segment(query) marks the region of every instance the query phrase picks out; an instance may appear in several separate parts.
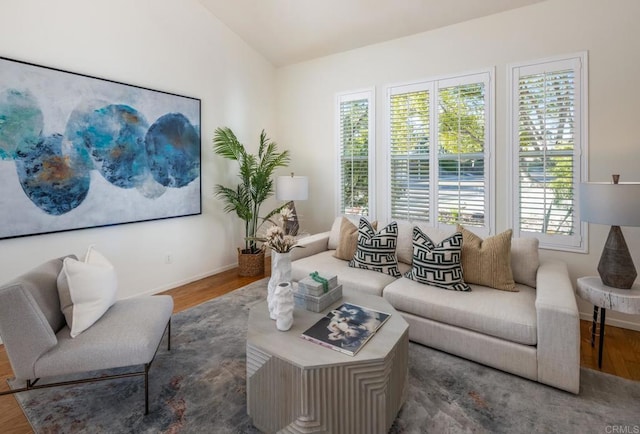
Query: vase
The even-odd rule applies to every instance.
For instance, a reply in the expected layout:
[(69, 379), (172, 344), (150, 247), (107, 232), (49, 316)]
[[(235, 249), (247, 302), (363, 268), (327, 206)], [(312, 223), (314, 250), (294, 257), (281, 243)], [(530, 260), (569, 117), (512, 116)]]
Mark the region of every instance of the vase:
[(293, 323), (294, 299), (292, 286), (290, 282), (280, 282), (276, 287), (274, 292), (276, 324), (276, 328), (281, 331), (286, 331), (290, 329)]
[(291, 282), (291, 252), (283, 253), (273, 252), (271, 259), (271, 277), (268, 284), (268, 292), (267, 301), (270, 315), (270, 319), (276, 320), (274, 294), (277, 285), (282, 282)]

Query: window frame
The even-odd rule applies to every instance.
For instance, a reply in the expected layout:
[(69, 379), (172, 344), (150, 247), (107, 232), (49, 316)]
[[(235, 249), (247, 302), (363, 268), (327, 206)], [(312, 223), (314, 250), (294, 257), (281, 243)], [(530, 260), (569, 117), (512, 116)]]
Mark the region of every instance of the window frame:
[(439, 205), (438, 189), (439, 179), (439, 114), (438, 101), (440, 89), (455, 86), (460, 86), (482, 82), (485, 86), (485, 111), (484, 174), (483, 178), (485, 186), (484, 202), (484, 226), (473, 226), (473, 231), (481, 236), (487, 236), (493, 234), (495, 229), (495, 81), (495, 67), (490, 67), (463, 73), (434, 77), (418, 81), (394, 84), (386, 86), (385, 121), (387, 153), (386, 171), (388, 179), (386, 192), (388, 203), (386, 209), (386, 220), (392, 220), (392, 201), (391, 180), (392, 168), (391, 117), (392, 113), (391, 102), (392, 95), (425, 90), (429, 92), (430, 103), (429, 114), (430, 148), (429, 157), (430, 165), (429, 174), (430, 178), (429, 195), (429, 220), (414, 220), (422, 224), (443, 229), (448, 231), (455, 230), (456, 225), (438, 221)]
[(368, 152), (367, 156), (368, 162), (367, 166), (368, 190), (368, 214), (348, 214), (351, 215), (361, 215), (368, 218), (375, 218), (376, 210), (375, 206), (376, 202), (375, 193), (375, 151), (376, 147), (375, 136), (375, 87), (370, 87), (359, 90), (340, 92), (335, 95), (335, 140), (336, 160), (335, 158), (337, 180), (336, 185), (336, 190), (335, 215), (342, 214), (346, 214), (342, 208), (343, 199), (342, 194), (342, 157), (341, 150), (342, 146), (341, 111), (341, 103), (366, 99), (368, 102)]
[[(544, 249), (583, 253), (588, 252), (588, 224), (581, 221), (579, 205), (580, 201), (579, 184), (585, 181), (588, 173), (588, 55), (587, 51), (509, 64), (507, 67), (508, 85), (507, 153), (509, 160), (510, 179), (508, 195), (510, 202), (510, 224), (513, 229), (513, 238), (528, 237), (538, 238), (540, 248)], [(566, 70), (573, 69), (575, 76), (574, 121), (573, 178), (573, 212), (575, 233), (571, 235), (553, 235), (521, 230), (520, 222), (519, 177), (520, 179), (519, 148), (520, 141), (519, 132), (519, 85), (520, 77), (540, 73)]]

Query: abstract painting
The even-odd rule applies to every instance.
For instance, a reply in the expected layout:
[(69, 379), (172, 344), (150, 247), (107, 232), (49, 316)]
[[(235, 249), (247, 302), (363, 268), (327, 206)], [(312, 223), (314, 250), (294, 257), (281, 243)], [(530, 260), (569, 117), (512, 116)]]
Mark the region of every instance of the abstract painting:
[(201, 214), (201, 166), (200, 99), (192, 98), (0, 57), (0, 239), (94, 227)]

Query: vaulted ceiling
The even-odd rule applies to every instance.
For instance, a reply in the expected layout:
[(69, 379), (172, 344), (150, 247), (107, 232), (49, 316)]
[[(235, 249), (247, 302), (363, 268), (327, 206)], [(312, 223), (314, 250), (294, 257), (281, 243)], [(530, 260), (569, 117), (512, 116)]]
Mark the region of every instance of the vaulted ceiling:
[(414, 34), (529, 5), (544, 0), (200, 0), (202, 4), (227, 26), (276, 66), (283, 66), (368, 45)]

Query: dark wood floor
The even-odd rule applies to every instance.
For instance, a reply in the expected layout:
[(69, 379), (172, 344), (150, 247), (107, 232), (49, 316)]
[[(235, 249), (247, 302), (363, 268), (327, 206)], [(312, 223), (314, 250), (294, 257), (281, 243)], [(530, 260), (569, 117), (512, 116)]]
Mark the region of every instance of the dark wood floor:
[[(640, 381), (640, 332), (615, 327), (607, 326), (603, 359), (603, 365), (601, 371), (632, 380)], [(164, 292), (173, 296), (175, 306), (174, 313), (184, 310), (248, 284), (263, 277), (238, 277), (237, 269), (233, 269), (183, 286)], [(14, 434), (33, 433), (30, 426), (13, 396), (9, 395), (0, 397), (0, 432)], [(597, 365), (598, 352), (597, 347), (591, 348), (590, 341), (589, 322), (581, 320), (581, 366), (598, 370)], [(3, 346), (0, 346), (0, 377), (7, 378), (13, 375)], [(6, 381), (0, 380), (0, 390), (7, 390)], [(265, 268), (269, 271), (269, 264)]]

